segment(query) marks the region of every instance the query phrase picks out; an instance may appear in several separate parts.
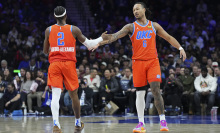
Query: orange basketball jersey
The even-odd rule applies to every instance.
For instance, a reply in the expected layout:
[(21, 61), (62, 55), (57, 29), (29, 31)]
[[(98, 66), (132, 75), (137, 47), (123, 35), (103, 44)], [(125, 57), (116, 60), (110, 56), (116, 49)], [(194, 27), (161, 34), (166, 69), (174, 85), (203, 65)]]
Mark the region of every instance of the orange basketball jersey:
[(130, 37), (132, 44), (133, 50), (133, 54), (132, 59), (135, 60), (145, 60), (156, 59), (158, 55), (157, 56), (156, 41), (156, 31), (154, 27), (153, 26), (153, 22), (148, 20), (146, 25), (143, 25), (139, 24), (136, 20), (133, 24), (133, 32), (131, 36)]
[(49, 41), (50, 47), (49, 62), (51, 63), (57, 61), (72, 61), (76, 62), (76, 58), (75, 56), (76, 54), (75, 49), (76, 39), (73, 37), (72, 32), (72, 25), (67, 25), (67, 24), (63, 26), (60, 26), (56, 24), (49, 27), (50, 34), (49, 35)]

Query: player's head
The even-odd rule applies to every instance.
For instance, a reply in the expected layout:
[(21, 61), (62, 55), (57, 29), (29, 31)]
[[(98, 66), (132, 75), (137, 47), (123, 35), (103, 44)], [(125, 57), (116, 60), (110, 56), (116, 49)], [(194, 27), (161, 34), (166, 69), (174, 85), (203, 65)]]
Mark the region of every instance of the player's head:
[(133, 13), (136, 19), (140, 19), (144, 17), (148, 18), (148, 20), (151, 14), (151, 11), (147, 8), (145, 3), (141, 2), (136, 2), (133, 7)]
[(64, 19), (65, 21), (67, 17), (66, 13), (66, 9), (65, 8), (61, 6), (57, 6), (54, 10), (54, 16), (57, 21), (62, 22)]

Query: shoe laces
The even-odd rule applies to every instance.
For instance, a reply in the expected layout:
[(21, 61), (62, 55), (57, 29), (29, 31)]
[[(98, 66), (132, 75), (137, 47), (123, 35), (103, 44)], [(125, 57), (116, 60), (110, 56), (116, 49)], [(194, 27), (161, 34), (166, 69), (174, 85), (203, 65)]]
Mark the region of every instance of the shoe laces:
[(167, 124), (165, 120), (163, 120), (160, 122), (162, 127), (167, 127)]
[(141, 128), (143, 125), (142, 121), (141, 123), (140, 121), (139, 124), (135, 127), (137, 128)]

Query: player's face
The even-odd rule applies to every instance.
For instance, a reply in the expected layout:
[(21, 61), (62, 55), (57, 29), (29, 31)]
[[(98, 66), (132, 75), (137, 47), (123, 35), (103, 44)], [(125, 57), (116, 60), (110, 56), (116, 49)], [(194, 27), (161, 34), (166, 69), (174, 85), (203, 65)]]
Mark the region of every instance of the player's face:
[(143, 17), (145, 13), (145, 8), (143, 8), (141, 4), (135, 4), (133, 8), (133, 13), (136, 19), (139, 19)]

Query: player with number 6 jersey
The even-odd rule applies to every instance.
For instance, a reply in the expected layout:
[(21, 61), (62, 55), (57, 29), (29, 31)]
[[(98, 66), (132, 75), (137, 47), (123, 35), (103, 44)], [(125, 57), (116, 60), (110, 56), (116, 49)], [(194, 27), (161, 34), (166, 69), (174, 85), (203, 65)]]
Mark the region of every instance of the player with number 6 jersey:
[(79, 28), (75, 26), (66, 24), (66, 20), (67, 16), (65, 8), (61, 6), (57, 6), (54, 10), (54, 16), (57, 21), (57, 24), (48, 27), (45, 32), (44, 48), (43, 50), (45, 54), (49, 54), (49, 59), (50, 65), (48, 69), (48, 85), (52, 90), (52, 95), (51, 108), (53, 119), (53, 133), (62, 133), (61, 128), (58, 117), (59, 117), (59, 101), (62, 89), (63, 89), (63, 82), (68, 91), (72, 101), (72, 107), (74, 111), (75, 117), (75, 124), (72, 124), (76, 127), (74, 132), (80, 132), (84, 127), (84, 123), (80, 119), (80, 105), (77, 90), (79, 86), (78, 79), (76, 71), (76, 50), (75, 52), (76, 39), (77, 39), (88, 48), (93, 46), (102, 41), (104, 41), (102, 37), (93, 40), (89, 40), (84, 36)]
[(113, 42), (120, 38), (125, 37), (123, 36), (129, 35), (132, 43), (133, 51), (132, 61), (133, 77), (133, 83), (136, 88), (136, 105), (139, 122), (137, 126), (133, 129), (133, 133), (145, 133), (146, 129), (144, 120), (145, 98), (146, 90), (147, 90), (146, 86), (149, 82), (152, 93), (154, 97), (154, 102), (158, 112), (160, 119), (160, 131), (167, 131), (169, 130), (165, 119), (163, 99), (161, 95), (160, 90), (161, 74), (159, 61), (157, 57), (156, 42), (156, 34), (168, 41), (171, 45), (180, 50), (180, 57), (182, 57), (184, 62), (186, 56), (185, 51), (181, 46), (176, 39), (171, 36), (157, 23), (151, 21), (147, 18), (151, 12), (149, 10), (143, 2), (136, 2), (133, 8), (133, 14), (137, 20), (134, 22), (126, 25), (119, 31), (113, 34), (104, 34), (103, 36), (107, 37), (108, 39), (101, 42), (92, 48), (93, 51), (100, 46), (106, 44)]

